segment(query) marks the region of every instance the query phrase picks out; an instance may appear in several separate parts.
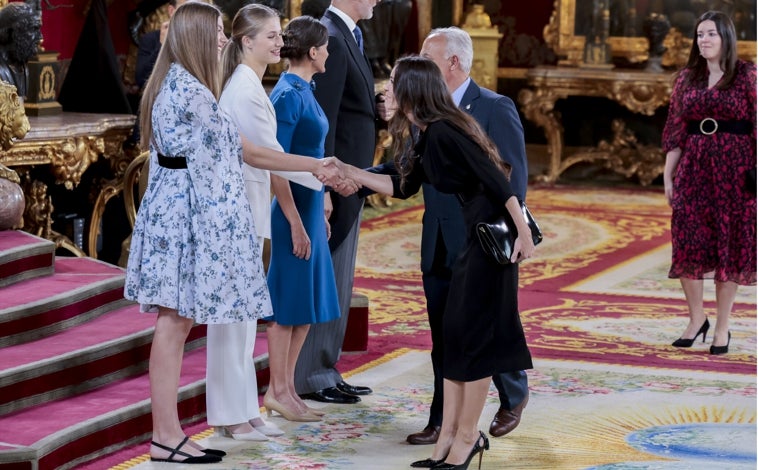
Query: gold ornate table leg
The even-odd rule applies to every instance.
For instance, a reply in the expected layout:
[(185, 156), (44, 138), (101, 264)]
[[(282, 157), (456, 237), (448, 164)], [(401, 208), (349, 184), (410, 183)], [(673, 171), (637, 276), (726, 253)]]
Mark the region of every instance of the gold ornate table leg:
[(525, 117), (544, 129), (548, 147), (549, 165), (546, 173), (537, 177), (540, 182), (554, 183), (558, 178), (565, 168), (561, 163), (563, 148), (563, 130), (560, 113), (553, 108), (558, 97), (542, 89), (536, 91), (528, 89), (522, 89), (518, 95)]
[(52, 220), (53, 206), (51, 197), (47, 193), (47, 185), (39, 181), (30, 179), (28, 173), (25, 173), (24, 191), (27, 202), (24, 214), (24, 230), (35, 235), (50, 240), (55, 243), (56, 248), (63, 248), (79, 257), (85, 257), (88, 256), (67, 237), (51, 229)]
[(93, 258), (98, 258), (97, 247), (97, 238), (100, 233), (101, 223), (108, 201), (122, 192), (124, 188), (123, 183), (124, 173), (137, 154), (138, 149), (126, 150), (123, 149), (123, 144), (127, 136), (122, 134), (106, 135), (103, 144), (104, 155), (109, 161), (111, 170), (115, 176), (113, 179), (103, 182), (93, 207), (90, 219), (90, 224), (88, 232), (88, 246), (89, 256)]

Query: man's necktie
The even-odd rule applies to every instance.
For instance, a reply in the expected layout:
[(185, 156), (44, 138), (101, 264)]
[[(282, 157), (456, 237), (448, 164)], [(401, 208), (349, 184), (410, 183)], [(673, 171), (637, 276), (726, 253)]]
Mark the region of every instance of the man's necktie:
[(363, 37), (361, 29), (356, 25), (356, 27), (352, 30), (360, 50), (363, 52)]

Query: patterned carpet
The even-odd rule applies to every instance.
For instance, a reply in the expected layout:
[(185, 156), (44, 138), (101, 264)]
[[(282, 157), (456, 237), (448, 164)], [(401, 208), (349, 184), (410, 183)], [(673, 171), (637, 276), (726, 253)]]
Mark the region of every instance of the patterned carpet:
[[(481, 468), (580, 469), (731, 469), (756, 468), (756, 288), (740, 288), (731, 326), (732, 342), (727, 356), (709, 356), (710, 337), (689, 350), (669, 347), (686, 324), (687, 313), (678, 281), (665, 278), (670, 260), (669, 210), (660, 191), (556, 187), (530, 189), (529, 204), (546, 237), (535, 258), (521, 264), (520, 310), (536, 367), (529, 372), (531, 397), (520, 428), (505, 438), (491, 439), (492, 449), (486, 453)], [(230, 469), (405, 469), (410, 461), (428, 456), (432, 448), (405, 445), (405, 436), (424, 427), (431, 390), (431, 370), (428, 360), (429, 340), (419, 271), (419, 256), (421, 207), (408, 207), (363, 222), (356, 274), (356, 289), (370, 298), (369, 353), (344, 355), (340, 365), (353, 383), (373, 386), (375, 393), (356, 406), (327, 406), (328, 419), (320, 423), (299, 425), (273, 418), (288, 434), (271, 442), (246, 445), (202, 434), (208, 444), (232, 450), (222, 465), (211, 467)], [(493, 392), (479, 424), (485, 430), (498, 405)], [(706, 282), (707, 312), (715, 320), (712, 283)], [(162, 468), (141, 458), (119, 467)]]

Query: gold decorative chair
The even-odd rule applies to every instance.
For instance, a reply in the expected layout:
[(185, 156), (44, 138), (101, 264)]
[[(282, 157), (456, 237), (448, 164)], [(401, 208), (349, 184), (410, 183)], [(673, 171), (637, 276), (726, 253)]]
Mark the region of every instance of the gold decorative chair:
[(133, 228), (135, 223), (137, 206), (134, 191), (135, 185), (138, 185), (138, 196), (141, 197), (144, 191), (147, 172), (142, 171), (147, 168), (147, 164), (149, 157), (149, 152), (146, 151), (137, 156), (130, 164), (125, 171), (123, 193), (124, 191), (124, 202), (127, 216), (131, 227)]
[[(125, 209), (130, 226), (133, 229), (135, 223), (137, 210), (137, 200), (141, 198), (145, 190), (148, 171), (149, 152), (144, 152), (135, 158), (127, 168), (124, 175), (124, 185), (123, 189)], [(131, 233), (122, 244), (122, 249), (120, 258), (118, 262), (119, 266), (126, 267), (128, 258), (131, 240)], [(138, 189), (135, 198), (135, 185)]]
[[(134, 195), (134, 187), (137, 183), (143, 168), (148, 160), (149, 152), (143, 152), (132, 160), (125, 171), (123, 179), (116, 182), (108, 183), (100, 192), (95, 202), (90, 223), (88, 239), (88, 255), (93, 258), (97, 258), (97, 238), (100, 232), (102, 219), (105, 208), (109, 200), (123, 191), (126, 211), (131, 226), (133, 227), (136, 216), (136, 207)], [(130, 241), (131, 235), (124, 242), (126, 247)], [(121, 258), (124, 258), (123, 249)], [(122, 265), (121, 259), (118, 265)]]

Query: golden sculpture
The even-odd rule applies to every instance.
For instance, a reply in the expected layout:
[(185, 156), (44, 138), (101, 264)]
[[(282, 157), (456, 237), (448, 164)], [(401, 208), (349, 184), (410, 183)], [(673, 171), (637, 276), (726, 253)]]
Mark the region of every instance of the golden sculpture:
[(666, 49), (662, 57), (661, 62), (662, 66), (667, 67), (672, 67), (678, 69), (682, 68), (687, 63), (692, 45), (692, 39), (684, 37), (682, 33), (675, 28), (671, 28), (668, 34), (663, 41), (663, 45)]
[(4, 165), (0, 164), (0, 178), (5, 179), (17, 184), (20, 184), (21, 181), (19, 175), (14, 171)]
[[(15, 86), (4, 81), (0, 81), (0, 149), (6, 150), (12, 147), (16, 140), (24, 138), (29, 129), (29, 124)], [(23, 228), (23, 213), (25, 206), (25, 198), (20, 186), (21, 180), (19, 176), (15, 171), (0, 163), (0, 179), (4, 180), (0, 186), (0, 220), (0, 229), (17, 228)]]
[(33, 181), (27, 179), (25, 186), (26, 207), (24, 213), (24, 222), (25, 231), (44, 238), (49, 239), (52, 232), (51, 223), (53, 208), (52, 199), (47, 193), (47, 187), (44, 183), (35, 180)]
[(480, 4), (473, 4), (471, 11), (467, 15), (462, 27), (465, 29), (488, 29), (492, 28), (490, 16), (484, 11), (484, 5)]
[(0, 148), (7, 150), (14, 144), (16, 140), (21, 139), (26, 135), (30, 128), (29, 122), (20, 99), (17, 93), (16, 87), (4, 81), (0, 81)]
[(99, 155), (103, 153), (105, 149), (104, 143), (102, 137), (84, 136), (66, 139), (56, 150), (52, 147), (44, 147), (44, 150), (49, 152), (53, 167), (53, 172), (58, 180), (63, 180), (65, 188), (71, 190), (81, 182), (81, 177), (88, 167), (98, 159)]

